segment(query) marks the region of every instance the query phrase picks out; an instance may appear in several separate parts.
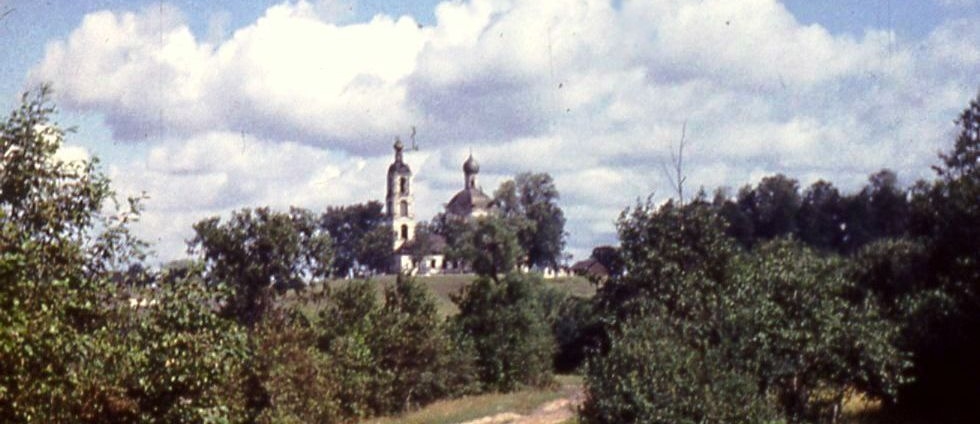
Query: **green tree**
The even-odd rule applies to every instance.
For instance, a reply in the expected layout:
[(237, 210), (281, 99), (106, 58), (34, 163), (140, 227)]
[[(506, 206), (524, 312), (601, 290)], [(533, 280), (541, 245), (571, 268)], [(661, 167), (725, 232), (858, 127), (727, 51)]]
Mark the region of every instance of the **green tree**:
[(755, 239), (766, 240), (781, 236), (793, 234), (797, 231), (796, 217), (801, 205), (798, 181), (780, 174), (763, 178), (754, 189), (749, 190), (745, 189), (741, 190), (738, 197), (738, 205), (752, 220)]
[[(389, 266), (392, 242), (390, 231), (385, 224), (387, 219), (384, 213), (382, 204), (376, 201), (337, 207), (330, 207), (320, 216), (320, 225), (330, 236), (333, 243), (333, 252), (332, 273), (334, 277), (344, 277), (358, 265), (365, 266), (375, 271), (385, 271)], [(382, 234), (389, 235), (388, 243), (382, 247)], [(379, 250), (387, 260), (378, 263)]]
[(274, 291), (282, 292), (288, 289), (305, 287), (313, 279), (326, 277), (330, 272), (331, 250), (330, 236), (319, 228), (312, 213), (302, 209), (293, 208), (287, 213), (274, 212), (266, 208), (244, 209), (233, 213), (229, 220), (223, 224), (218, 216), (203, 220), (193, 225), (196, 235), (189, 243), (191, 252), (199, 254), (207, 266), (205, 277), (210, 284), (226, 284), (234, 289), (234, 295), (227, 301), (226, 312), (248, 327), (253, 327), (272, 306)]
[(750, 255), (741, 256), (734, 266), (732, 289), (726, 300), (735, 306), (728, 320), (737, 330), (737, 356), (748, 360), (761, 385), (774, 395), (785, 417), (791, 422), (838, 422), (848, 390), (856, 390), (880, 399), (893, 402), (909, 364), (907, 353), (899, 348), (901, 324), (889, 319), (881, 309), (878, 296), (854, 296), (859, 286), (850, 279), (844, 261), (834, 257), (822, 257), (796, 242), (778, 240), (761, 246)]
[[(898, 346), (900, 327), (881, 310), (878, 296), (863, 296), (840, 258), (820, 256), (795, 242), (778, 240), (762, 244), (752, 251), (741, 251), (725, 233), (725, 223), (714, 206), (699, 198), (682, 207), (670, 202), (656, 208), (648, 203), (625, 211), (618, 222), (625, 272), (608, 280), (593, 299), (605, 328), (605, 345), (588, 362), (586, 383), (588, 398), (582, 413), (586, 422), (766, 422), (780, 417), (790, 422), (833, 422), (839, 414), (846, 389), (891, 399), (907, 365), (907, 356)], [(648, 367), (632, 365), (644, 361), (655, 364)]]
[(502, 216), (511, 220), (510, 224), (516, 229), (518, 240), (527, 256), (523, 263), (529, 266), (548, 266), (557, 268), (561, 262), (567, 234), (564, 229), (566, 221), (562, 210), (558, 204), (559, 194), (551, 176), (546, 173), (520, 173), (512, 180), (504, 181), (494, 194), (494, 201)]
[(142, 245), (129, 234), (128, 225), (139, 213), (138, 200), (130, 200), (130, 210), (117, 210), (115, 214), (103, 214), (103, 209), (114, 197), (107, 178), (96, 168), (96, 161), (64, 162), (56, 157), (66, 134), (52, 119), (56, 109), (48, 102), (49, 88), (43, 87), (23, 96), (21, 106), (0, 123), (0, 329), (0, 416), (15, 422), (64, 422), (80, 420), (101, 413), (105, 405), (97, 403), (97, 399), (111, 390), (94, 382), (101, 380), (99, 363), (109, 357), (107, 352), (114, 347), (105, 341), (108, 325), (118, 320), (118, 298), (108, 275), (141, 257)]
[(630, 318), (612, 332), (605, 354), (590, 357), (587, 362), (585, 380), (587, 398), (580, 411), (580, 421), (589, 424), (611, 423), (696, 424), (757, 423), (779, 422), (777, 410), (759, 390), (755, 376), (733, 365), (723, 349), (705, 349), (692, 344), (683, 333), (683, 326), (676, 327), (658, 318), (647, 316)]
[(824, 250), (837, 250), (842, 246), (844, 234), (842, 226), (844, 222), (843, 200), (838, 190), (829, 182), (821, 180), (814, 183), (804, 191), (800, 210), (798, 215), (799, 231), (800, 240), (816, 248)]
[(506, 220), (498, 217), (481, 217), (471, 224), (463, 235), (463, 240), (461, 244), (461, 256), (469, 262), (475, 274), (497, 280), (500, 275), (513, 271), (517, 265), (522, 253), (515, 234)]
[(539, 278), (532, 275), (510, 273), (497, 280), (484, 276), (479, 277), (451, 298), (461, 311), (451, 319), (455, 329), (471, 342), (477, 355), (476, 364), (479, 378), (486, 390), (511, 391), (527, 386), (544, 386), (553, 383), (552, 358), (555, 349), (553, 337), (539, 291), (542, 283)]
[(980, 351), (980, 271), (980, 212), (978, 208), (980, 193), (980, 97), (979, 94), (958, 117), (959, 133), (951, 150), (940, 155), (941, 164), (935, 168), (939, 178), (929, 187), (917, 187), (912, 201), (915, 219), (916, 236), (926, 239), (929, 259), (929, 288), (941, 291), (948, 300), (945, 307), (935, 309), (928, 337), (916, 346), (915, 383), (907, 388), (904, 398), (914, 401), (931, 415), (951, 420), (973, 421), (980, 416), (980, 408), (973, 406), (975, 395), (980, 392), (980, 367), (975, 359)]

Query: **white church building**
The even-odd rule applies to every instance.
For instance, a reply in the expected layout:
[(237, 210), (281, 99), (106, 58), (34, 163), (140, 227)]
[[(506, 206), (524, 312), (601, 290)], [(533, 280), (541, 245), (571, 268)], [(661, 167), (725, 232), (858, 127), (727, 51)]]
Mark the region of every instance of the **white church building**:
[[(392, 271), (420, 275), (430, 275), (449, 272), (463, 272), (463, 264), (447, 261), (445, 257), (446, 241), (443, 237), (430, 234), (428, 240), (421, 241), (416, 238), (416, 219), (412, 181), (413, 173), (403, 157), (404, 144), (397, 137), (394, 144), (394, 160), (388, 169), (387, 178), (386, 213), (394, 238)], [(462, 219), (470, 219), (488, 215), (493, 209), (493, 199), (485, 194), (477, 183), (479, 165), (471, 155), (463, 164), (464, 188), (454, 195), (446, 206), (446, 215)], [(420, 257), (412, 254), (420, 242), (428, 251)]]

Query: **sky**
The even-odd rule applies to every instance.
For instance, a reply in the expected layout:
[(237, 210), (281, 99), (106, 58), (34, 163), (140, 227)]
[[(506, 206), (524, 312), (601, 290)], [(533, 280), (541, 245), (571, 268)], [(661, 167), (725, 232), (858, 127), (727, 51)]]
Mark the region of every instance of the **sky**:
[(98, 157), (121, 197), (145, 193), (145, 210), (134, 231), (153, 245), (155, 262), (182, 258), (195, 221), (246, 207), (303, 207), (322, 212), (326, 207), (383, 199), (394, 137), (409, 138), (414, 127), (419, 150), (406, 154), (414, 173), (417, 219), (428, 220), (463, 186), (462, 163), (471, 152), (481, 165), (480, 184), (487, 193), (519, 172), (546, 172), (554, 177), (568, 223), (568, 250), (577, 260), (586, 257), (593, 246), (616, 243), (615, 221), (623, 209), (649, 197), (659, 202), (674, 194), (664, 170), (683, 135), (686, 192), (740, 187), (779, 172), (799, 180), (803, 187), (824, 178), (846, 191), (858, 190), (870, 174), (889, 167), (906, 183), (931, 176), (937, 153), (952, 147), (957, 116), (980, 89), (980, 0), (632, 0), (467, 0), (445, 1), (317, 0), (295, 1), (76, 1), (0, 0), (0, 108), (13, 109), (23, 91), (47, 82), (54, 88), (59, 124), (76, 128), (59, 154), (67, 160)]

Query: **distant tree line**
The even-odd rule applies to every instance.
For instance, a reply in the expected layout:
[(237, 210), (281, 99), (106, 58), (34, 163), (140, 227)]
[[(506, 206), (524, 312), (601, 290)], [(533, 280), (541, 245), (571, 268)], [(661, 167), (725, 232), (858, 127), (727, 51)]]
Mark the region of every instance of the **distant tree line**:
[(745, 186), (734, 197), (719, 189), (712, 200), (703, 194), (684, 204), (671, 201), (659, 206), (644, 202), (626, 210), (618, 221), (620, 247), (598, 249), (594, 254), (614, 270), (593, 299), (591, 335), (581, 340), (597, 353), (586, 358), (587, 399), (580, 418), (586, 423), (617, 423), (840, 422), (844, 401), (855, 392), (878, 399), (896, 416), (918, 415), (930, 422), (974, 422), (980, 414), (973, 400), (980, 390), (980, 246), (980, 96), (957, 119), (961, 131), (952, 150), (940, 156), (936, 179), (901, 188), (893, 171), (874, 173), (861, 191), (844, 195), (828, 182), (819, 181), (800, 193), (798, 182), (783, 175), (768, 176), (755, 186)]

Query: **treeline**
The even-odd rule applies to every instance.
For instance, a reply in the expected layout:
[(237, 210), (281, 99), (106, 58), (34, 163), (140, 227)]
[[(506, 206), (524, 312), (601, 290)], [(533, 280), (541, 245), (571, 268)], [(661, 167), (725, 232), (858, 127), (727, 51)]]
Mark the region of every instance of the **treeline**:
[(620, 248), (598, 250), (596, 259), (614, 271), (595, 296), (592, 307), (598, 325), (591, 342), (597, 353), (586, 360), (587, 399), (580, 418), (586, 423), (620, 423), (841, 422), (844, 401), (856, 393), (885, 402), (886, 412), (905, 417), (918, 415), (927, 422), (977, 422), (980, 412), (974, 401), (980, 389), (980, 248), (980, 96), (956, 120), (961, 130), (952, 151), (941, 155), (935, 181), (919, 181), (907, 190), (899, 187), (892, 171), (876, 172), (858, 193), (843, 196), (830, 183), (819, 181), (800, 194), (797, 181), (781, 175), (767, 177), (754, 187), (746, 186), (733, 198), (720, 191), (711, 200), (702, 194), (688, 203), (640, 204), (626, 210), (618, 221)]

